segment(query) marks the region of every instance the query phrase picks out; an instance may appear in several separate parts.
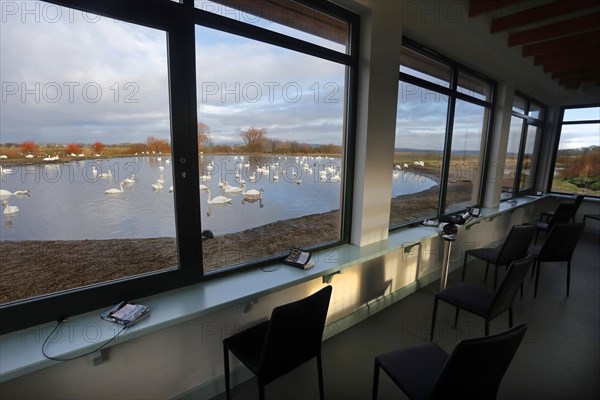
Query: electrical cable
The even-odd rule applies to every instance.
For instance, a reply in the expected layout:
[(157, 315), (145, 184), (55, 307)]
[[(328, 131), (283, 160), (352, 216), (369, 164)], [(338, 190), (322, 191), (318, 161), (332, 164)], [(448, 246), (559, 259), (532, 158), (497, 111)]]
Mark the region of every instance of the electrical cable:
[(104, 348), (120, 335), (124, 330), (128, 328), (128, 326), (124, 326), (115, 336), (102, 345), (93, 350), (83, 354), (76, 356), (68, 358), (60, 358), (47, 355), (45, 348), (49, 340), (52, 336), (62, 324), (66, 319), (62, 319), (58, 321), (57, 320), (57, 324), (50, 334), (47, 336), (42, 345), (42, 352), (44, 356), (48, 359), (55, 361), (69, 361), (77, 359), (94, 353)]

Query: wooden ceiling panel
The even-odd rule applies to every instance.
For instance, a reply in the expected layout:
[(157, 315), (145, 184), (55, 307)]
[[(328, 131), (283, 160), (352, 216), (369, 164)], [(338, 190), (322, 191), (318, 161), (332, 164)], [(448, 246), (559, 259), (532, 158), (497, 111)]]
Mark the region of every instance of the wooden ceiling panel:
[(598, 84), (600, 80), (600, 21), (600, 0), (471, 0), (469, 4), (469, 17), (485, 20), (490, 25), (490, 34), (508, 32), (507, 46), (522, 46), (522, 57), (533, 56), (534, 65), (538, 66), (554, 80), (567, 89), (573, 89), (585, 84)]

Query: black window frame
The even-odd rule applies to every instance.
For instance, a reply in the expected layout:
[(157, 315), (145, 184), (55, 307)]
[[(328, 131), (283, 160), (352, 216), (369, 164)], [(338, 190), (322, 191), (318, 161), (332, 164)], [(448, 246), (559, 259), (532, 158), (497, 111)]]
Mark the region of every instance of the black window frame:
[[(460, 100), (486, 108), (490, 111), (486, 128), (487, 132), (481, 140), (485, 140), (484, 153), (482, 159), (481, 172), (476, 205), (480, 204), (485, 195), (485, 183), (487, 176), (487, 162), (489, 153), (490, 139), (492, 132), (497, 91), (497, 83), (490, 78), (425, 46), (410, 38), (403, 36), (402, 41), (402, 46), (438, 62), (449, 66), (451, 70), (450, 87), (448, 88), (403, 72), (399, 72), (399, 81), (416, 85), (448, 97), (448, 107), (446, 117), (446, 127), (443, 151), (442, 168), (441, 172), (437, 214), (430, 217), (436, 218), (446, 214), (446, 198), (450, 168), (450, 162), (453, 128), (455, 116), (456, 101)], [(461, 72), (481, 80), (490, 85), (492, 92), (490, 101), (481, 100), (458, 91), (458, 79)], [(408, 221), (389, 227), (390, 232), (420, 222), (423, 218), (413, 221)], [(449, 213), (453, 215), (454, 211)]]
[[(515, 98), (518, 97), (525, 101), (524, 114), (514, 110), (514, 107), (511, 108), (511, 118), (516, 117), (522, 120), (519, 144), (519, 150), (517, 158), (516, 172), (511, 193), (511, 197), (506, 197), (500, 201), (507, 201), (516, 197), (528, 195), (533, 193), (536, 186), (538, 174), (537, 172), (540, 165), (540, 144), (544, 134), (545, 118), (547, 114), (547, 106), (541, 102), (531, 98), (519, 92), (515, 92)], [(536, 139), (534, 146), (535, 160), (535, 172), (531, 188), (520, 189), (522, 170), (526, 145), (527, 134), (530, 126), (539, 128), (540, 132)], [(529, 116), (532, 104), (539, 106), (543, 109), (543, 118), (540, 119)]]
[[(553, 182), (553, 178), (555, 171), (559, 148), (563, 125), (572, 125), (596, 123), (600, 123), (600, 118), (597, 120), (590, 120), (564, 121), (564, 114), (567, 109), (576, 109), (583, 108), (600, 107), (600, 103), (589, 103), (591, 104), (573, 105), (567, 105), (561, 106), (559, 114), (559, 125), (557, 129), (557, 136), (553, 150), (550, 171), (546, 189), (547, 193), (566, 195), (574, 195), (574, 193), (553, 191), (551, 190)], [(585, 197), (595, 199), (600, 199), (600, 196), (585, 195)]]
[(283, 259), (284, 255), (243, 265), (238, 268), (225, 268), (219, 273), (205, 273), (202, 264), (201, 228), (200, 207), (198, 159), (196, 91), (195, 27), (199, 21), (202, 25), (340, 62), (347, 66), (347, 94), (345, 98), (344, 179), (342, 192), (340, 241), (315, 248), (322, 249), (348, 243), (350, 237), (355, 145), (360, 19), (358, 15), (332, 3), (309, 0), (292, 0), (347, 22), (350, 28), (347, 54), (342, 54), (307, 42), (196, 9), (193, 0), (184, 0), (178, 3), (170, 0), (104, 0), (100, 2), (92, 0), (43, 0), (49, 3), (164, 31), (167, 35), (172, 154), (175, 207), (176, 235), (179, 260), (178, 267), (73, 289), (0, 305), (0, 334), (79, 314), (110, 305), (122, 300), (140, 298), (246, 270)]

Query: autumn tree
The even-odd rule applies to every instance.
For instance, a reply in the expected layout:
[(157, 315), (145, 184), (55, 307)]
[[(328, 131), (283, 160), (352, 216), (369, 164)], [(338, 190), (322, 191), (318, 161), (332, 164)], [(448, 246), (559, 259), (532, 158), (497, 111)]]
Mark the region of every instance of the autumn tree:
[(259, 153), (263, 151), (264, 144), (267, 140), (266, 134), (267, 134), (266, 129), (249, 128), (242, 131), (240, 135), (246, 145), (246, 150), (251, 153)]
[(105, 146), (104, 145), (104, 144), (99, 141), (96, 141), (95, 143), (91, 145), (91, 147), (94, 153), (98, 154), (102, 152)]
[(202, 122), (197, 122), (198, 147), (199, 151), (204, 151), (204, 149), (211, 146), (212, 142), (210, 136), (210, 127), (206, 124)]
[(170, 153), (170, 146), (165, 139), (158, 139), (153, 136), (149, 136), (146, 141), (146, 147), (148, 151), (161, 154), (166, 154)]
[(65, 151), (68, 154), (80, 154), (82, 149), (81, 145), (73, 143), (71, 143), (66, 146)]
[(20, 149), (23, 154), (29, 154), (34, 152), (37, 151), (37, 146), (34, 141), (30, 140), (31, 141), (27, 141), (23, 142), (20, 146)]

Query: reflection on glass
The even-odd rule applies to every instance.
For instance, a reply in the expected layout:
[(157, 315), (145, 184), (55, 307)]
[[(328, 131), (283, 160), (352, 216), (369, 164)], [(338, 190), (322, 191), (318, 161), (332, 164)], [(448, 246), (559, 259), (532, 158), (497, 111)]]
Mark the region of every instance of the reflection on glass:
[(451, 68), (447, 65), (432, 59), (410, 49), (403, 47), (402, 52), (400, 71), (435, 84), (448, 88), (450, 87), (451, 75)]
[(458, 76), (458, 80), (457, 91), (459, 92), (484, 101), (491, 101), (492, 93), (492, 86), (478, 78), (472, 76), (461, 71)]
[(535, 165), (536, 167), (535, 153), (536, 138), (541, 129), (532, 125), (528, 125), (525, 137), (525, 150), (524, 148), (522, 167), (520, 172), (519, 185), (519, 189), (522, 190), (532, 189), (534, 184), (535, 176)]
[(194, 0), (195, 7), (203, 11), (212, 13), (241, 22), (266, 29), (328, 48), (343, 53), (348, 53), (349, 25), (346, 23), (314, 9), (289, 0), (284, 0), (275, 2), (267, 0)]
[[(563, 125), (560, 138), (551, 190), (555, 192), (577, 194), (582, 194), (590, 196), (600, 196), (600, 145), (600, 123), (585, 123), (581, 124)], [(586, 120), (590, 120), (593, 115), (585, 115)]]
[(440, 179), (442, 165), (448, 102), (446, 98), (422, 88), (401, 81), (398, 100), (394, 162), (391, 173), (393, 177), (392, 196), (390, 219), (390, 227), (437, 215), (439, 201)]
[(292, 246), (308, 248), (339, 240), (341, 233), (340, 209), (343, 177), (344, 100), (346, 66), (234, 35), (198, 26), (196, 36), (199, 161), (202, 227), (212, 232), (215, 237), (203, 241), (204, 268), (206, 272), (285, 254)]
[(478, 196), (484, 142), (482, 140), (483, 136), (487, 130), (489, 109), (463, 101), (457, 99), (455, 113), (454, 126), (452, 137), (451, 153), (445, 212), (447, 213), (461, 210), (476, 203)]
[(511, 119), (504, 170), (502, 171), (504, 172), (498, 171), (499, 174), (502, 173), (502, 186), (501, 199), (509, 198), (513, 196), (513, 192), (515, 184), (515, 180), (517, 175), (517, 166), (519, 154), (521, 138), (524, 120), (521, 118), (513, 116)]
[[(170, 127), (166, 32), (114, 20), (60, 7), (59, 19), (23, 20), (17, 15), (3, 20), (1, 40), (2, 56), (1, 81), (12, 90), (2, 105), (0, 163), (0, 196), (6, 203), (1, 214), (0, 249), (2, 256), (0, 304), (174, 267), (178, 265), (176, 241), (173, 194), (168, 190), (172, 182), (170, 162)], [(155, 190), (151, 186), (161, 179), (163, 189)]]

